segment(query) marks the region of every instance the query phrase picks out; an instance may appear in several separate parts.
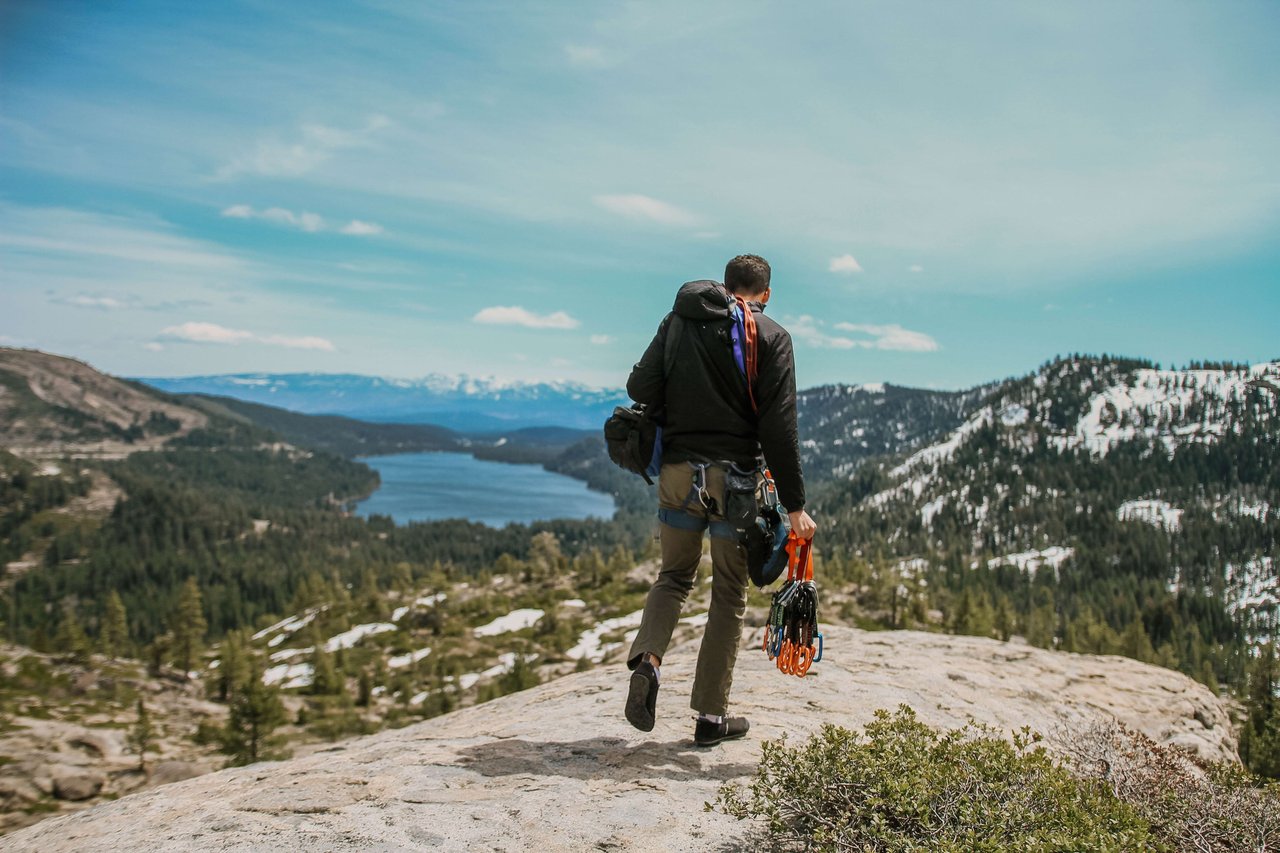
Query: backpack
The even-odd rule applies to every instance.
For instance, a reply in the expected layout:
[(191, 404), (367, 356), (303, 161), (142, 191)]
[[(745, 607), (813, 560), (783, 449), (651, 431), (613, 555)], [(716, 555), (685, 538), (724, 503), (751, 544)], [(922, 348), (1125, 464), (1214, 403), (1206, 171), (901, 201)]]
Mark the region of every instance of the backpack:
[[(604, 424), (603, 432), (609, 458), (620, 467), (643, 477), (647, 484), (653, 485), (653, 477), (659, 473), (662, 453), (662, 412), (639, 402), (627, 407), (618, 406)], [(669, 375), (674, 364), (676, 351), (683, 327), (684, 320), (673, 312), (664, 351), (664, 376)]]
[[(642, 476), (650, 486), (661, 467), (662, 445), (662, 412), (637, 402), (629, 407), (618, 406), (605, 422), (603, 431), (609, 457), (617, 466)], [(744, 298), (730, 294), (728, 306), (732, 322), (728, 331), (734, 358), (746, 382), (748, 398), (754, 412), (757, 408), (754, 396), (754, 387), (757, 371), (756, 353), (757, 341), (755, 320)], [(684, 321), (679, 315), (673, 313), (664, 348), (664, 377), (671, 374)]]

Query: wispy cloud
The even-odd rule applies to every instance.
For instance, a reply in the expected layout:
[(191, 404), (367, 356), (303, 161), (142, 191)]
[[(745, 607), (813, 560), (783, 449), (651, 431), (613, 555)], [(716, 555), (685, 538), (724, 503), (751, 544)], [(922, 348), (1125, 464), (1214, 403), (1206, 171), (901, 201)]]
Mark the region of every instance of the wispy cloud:
[(67, 296), (55, 296), (50, 301), (59, 304), (102, 310), (113, 310), (125, 307), (125, 302), (115, 297), (93, 295), (81, 293)]
[(631, 219), (646, 220), (665, 225), (682, 226), (692, 226), (700, 222), (697, 216), (672, 204), (642, 194), (620, 194), (616, 195), (596, 195), (593, 200), (596, 205), (608, 211)]
[(332, 342), (323, 338), (311, 336), (293, 337), (274, 334), (260, 335), (245, 330), (233, 329), (213, 323), (190, 321), (163, 329), (158, 337), (160, 341), (233, 345), (248, 342), (252, 342), (295, 349), (332, 351), (336, 349)]
[(848, 338), (830, 335), (821, 330), (822, 323), (809, 315), (802, 315), (797, 317), (788, 317), (784, 319), (784, 324), (792, 336), (818, 348), (841, 349), (851, 349), (857, 346), (856, 342)]
[(836, 330), (870, 336), (868, 340), (859, 340), (855, 342), (857, 346), (882, 350), (917, 352), (926, 352), (935, 351), (940, 348), (936, 340), (924, 333), (905, 329), (898, 324), (878, 325), (840, 322), (835, 324)]
[(857, 260), (850, 254), (845, 254), (831, 259), (829, 263), (829, 271), (834, 273), (851, 274), (862, 273), (863, 269)]
[(826, 331), (826, 323), (809, 315), (784, 318), (784, 324), (794, 337), (816, 348), (837, 349), (872, 349), (888, 351), (923, 352), (937, 351), (940, 347), (937, 342), (927, 334), (906, 329), (896, 324), (880, 325), (839, 322), (832, 324), (832, 330), (846, 334), (831, 334)]
[(600, 47), (584, 45), (568, 44), (564, 46), (564, 52), (570, 64), (582, 67), (602, 67), (607, 65), (606, 55)]
[(577, 328), (581, 323), (562, 310), (548, 314), (540, 315), (518, 306), (491, 306), (483, 309), (476, 313), (472, 319), (475, 323), (495, 325), (514, 325), (534, 329), (559, 329), (564, 330)]
[(311, 233), (336, 230), (343, 234), (359, 236), (379, 235), (384, 229), (380, 224), (353, 219), (344, 225), (336, 227), (331, 226), (319, 215), (308, 211), (296, 212), (278, 207), (274, 207), (258, 210), (247, 204), (238, 204), (225, 208), (222, 212), (222, 217), (251, 220), (261, 220)]
[(259, 342), (271, 345), (295, 349), (330, 351), (336, 351), (333, 343), (327, 339), (314, 336), (304, 336), (296, 337), (277, 335), (269, 335), (257, 338)]
[(923, 266), (918, 264), (912, 264), (908, 269), (909, 272), (914, 273), (922, 273), (924, 270)]
[(275, 177), (295, 177), (311, 172), (332, 158), (335, 154), (344, 150), (369, 146), (376, 134), (391, 125), (390, 119), (382, 115), (372, 115), (361, 127), (351, 130), (320, 124), (303, 124), (292, 138), (272, 136), (259, 140), (250, 151), (237, 155), (217, 171), (215, 179), (228, 180), (244, 175), (253, 175)]
[(161, 331), (160, 337), (166, 340), (202, 343), (234, 344), (253, 339), (253, 334), (247, 331), (231, 329), (217, 324), (204, 322), (186, 322), (178, 325), (167, 327)]
[(612, 336), (605, 334), (592, 334), (589, 339), (591, 344), (596, 345), (606, 345), (612, 342), (613, 340)]
[(362, 221), (353, 219), (339, 229), (341, 233), (350, 235), (365, 236), (381, 234), (384, 230), (383, 226), (376, 223)]

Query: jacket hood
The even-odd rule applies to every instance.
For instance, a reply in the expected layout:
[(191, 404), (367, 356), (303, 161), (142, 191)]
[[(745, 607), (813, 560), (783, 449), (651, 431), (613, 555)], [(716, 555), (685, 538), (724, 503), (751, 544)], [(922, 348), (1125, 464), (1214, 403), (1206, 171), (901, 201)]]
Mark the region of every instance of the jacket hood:
[[(699, 280), (686, 283), (679, 288), (673, 307), (673, 312), (684, 318), (692, 320), (701, 320), (724, 319), (730, 316), (731, 297), (721, 283), (710, 280)], [(749, 302), (750, 306), (757, 314), (764, 309), (759, 303)]]

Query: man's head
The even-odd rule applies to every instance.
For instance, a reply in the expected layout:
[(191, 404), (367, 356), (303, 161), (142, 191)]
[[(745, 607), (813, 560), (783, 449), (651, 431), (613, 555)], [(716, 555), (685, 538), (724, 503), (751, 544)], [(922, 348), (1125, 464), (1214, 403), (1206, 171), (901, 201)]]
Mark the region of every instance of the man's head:
[(770, 286), (771, 270), (767, 261), (758, 255), (744, 254), (736, 257), (729, 261), (725, 269), (724, 282), (726, 289), (732, 294), (759, 301), (767, 300)]

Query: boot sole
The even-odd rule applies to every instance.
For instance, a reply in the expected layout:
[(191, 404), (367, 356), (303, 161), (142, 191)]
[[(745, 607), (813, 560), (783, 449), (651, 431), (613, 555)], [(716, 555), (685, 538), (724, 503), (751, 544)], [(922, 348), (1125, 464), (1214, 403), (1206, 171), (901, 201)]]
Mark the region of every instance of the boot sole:
[(726, 731), (726, 733), (712, 738), (700, 738), (695, 730), (694, 742), (697, 747), (705, 748), (715, 746), (725, 741), (734, 740), (743, 738), (749, 733), (750, 727), (749, 722), (745, 720), (741, 720), (744, 727), (738, 731)]
[(636, 671), (631, 674), (629, 692), (625, 707), (625, 715), (627, 719), (636, 729), (646, 732), (652, 731), (655, 724), (655, 714), (648, 709), (650, 692), (656, 689), (656, 685), (651, 677), (646, 673)]

